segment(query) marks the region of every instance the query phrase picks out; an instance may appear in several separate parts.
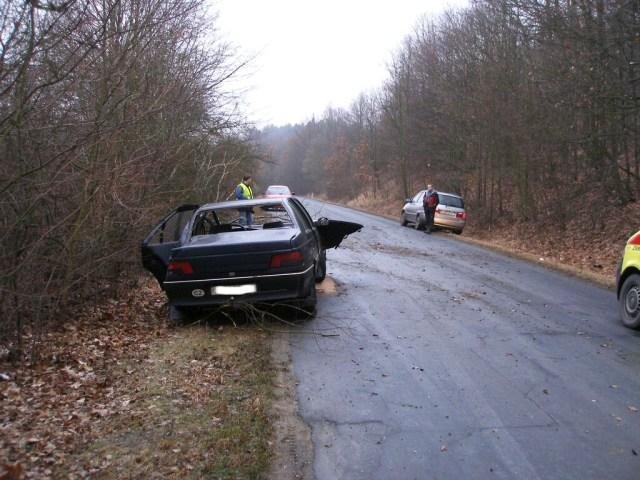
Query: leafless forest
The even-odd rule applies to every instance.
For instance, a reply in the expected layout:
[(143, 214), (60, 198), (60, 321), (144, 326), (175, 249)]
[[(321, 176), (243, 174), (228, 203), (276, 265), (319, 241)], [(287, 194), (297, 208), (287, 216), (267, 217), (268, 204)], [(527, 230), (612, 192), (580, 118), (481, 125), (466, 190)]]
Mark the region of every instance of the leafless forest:
[(465, 196), (475, 224), (487, 226), (503, 221), (563, 225), (578, 214), (595, 229), (618, 208), (628, 209), (640, 196), (639, 84), (640, 80), (640, 1), (631, 0), (475, 0), (470, 7), (418, 22), (390, 61), (388, 79), (377, 91), (363, 93), (348, 110), (328, 109), (324, 115), (305, 124), (264, 128), (258, 138), (239, 113), (229, 80), (244, 64), (215, 33), (216, 19), (206, 14), (205, 0), (0, 0), (0, 257), (4, 267), (0, 277), (0, 350), (13, 358), (28, 352), (39, 334), (85, 301), (108, 295), (132, 269), (139, 269), (138, 244), (151, 224), (178, 203), (225, 198), (241, 173), (258, 168), (262, 183), (289, 183), (300, 194), (315, 193), (342, 200), (365, 196), (395, 205), (427, 181)]
[[(499, 221), (535, 223), (543, 221), (562, 226), (578, 212), (593, 229), (597, 229), (603, 218), (638, 200), (640, 193), (639, 111), (640, 67), (640, 1), (630, 0), (476, 0), (469, 8), (419, 22), (390, 62), (388, 80), (375, 92), (363, 93), (348, 110), (332, 109), (307, 124), (264, 129), (262, 135), (274, 158), (282, 160), (279, 169), (264, 173), (268, 180), (289, 183), (300, 193), (312, 192), (347, 201), (360, 195), (387, 200), (397, 206), (393, 213), (398, 213), (402, 201), (429, 180), (441, 189), (464, 194), (476, 225), (489, 226)], [(634, 223), (624, 235), (638, 228)]]
[(175, 206), (188, 201), (214, 200), (227, 195), (239, 171), (245, 171), (251, 164), (251, 141), (227, 85), (229, 79), (242, 65), (226, 44), (215, 38), (215, 18), (207, 17), (204, 0), (0, 0), (0, 260), (4, 267), (0, 277), (0, 350), (10, 357), (32, 352), (31, 345), (53, 320), (64, 322), (77, 304), (109, 294), (131, 269), (139, 269), (138, 245), (151, 224)]

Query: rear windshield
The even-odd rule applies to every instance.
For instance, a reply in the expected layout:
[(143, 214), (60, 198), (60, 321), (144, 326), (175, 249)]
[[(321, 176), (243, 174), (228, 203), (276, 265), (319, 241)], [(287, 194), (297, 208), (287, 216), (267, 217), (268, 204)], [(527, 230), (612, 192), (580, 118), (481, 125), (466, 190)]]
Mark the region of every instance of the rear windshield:
[(290, 191), (288, 187), (284, 186), (271, 186), (267, 188), (266, 193), (269, 194), (282, 195), (286, 195), (290, 194)]
[(462, 198), (448, 195), (444, 194), (439, 194), (439, 204), (459, 208), (464, 208), (464, 202)]
[(241, 209), (228, 207), (224, 208), (204, 210), (198, 213), (194, 222), (192, 230), (192, 236), (207, 235), (230, 232), (276, 228), (291, 228), (294, 226), (291, 218), (282, 203), (271, 203), (263, 205), (255, 205), (251, 207), (252, 215), (252, 220), (250, 225), (246, 225), (246, 212), (249, 207), (244, 207)]

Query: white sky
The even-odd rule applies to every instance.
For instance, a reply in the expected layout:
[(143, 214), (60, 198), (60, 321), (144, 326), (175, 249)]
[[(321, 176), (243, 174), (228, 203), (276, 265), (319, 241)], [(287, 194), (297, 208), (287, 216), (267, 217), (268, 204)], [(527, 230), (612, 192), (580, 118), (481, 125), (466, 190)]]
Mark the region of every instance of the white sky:
[(360, 93), (376, 90), (387, 77), (386, 67), (393, 53), (412, 30), (421, 15), (436, 16), (447, 7), (459, 7), (467, 4), (466, 0), (258, 0), (210, 0), (213, 9), (218, 12), (218, 28), (222, 39), (232, 43), (241, 57), (255, 57), (236, 84), (244, 90), (244, 112), (259, 126), (302, 122), (321, 115), (328, 106), (347, 108)]

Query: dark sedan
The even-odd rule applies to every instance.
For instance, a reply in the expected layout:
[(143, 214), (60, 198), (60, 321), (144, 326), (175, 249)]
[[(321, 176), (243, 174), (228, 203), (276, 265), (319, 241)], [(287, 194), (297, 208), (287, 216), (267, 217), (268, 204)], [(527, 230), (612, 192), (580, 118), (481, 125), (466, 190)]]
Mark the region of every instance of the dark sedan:
[[(326, 276), (326, 249), (337, 247), (345, 236), (361, 229), (363, 225), (320, 218), (315, 222), (297, 198), (285, 198), (278, 200), (262, 200), (234, 201), (203, 205), (183, 205), (172, 212), (153, 228), (142, 243), (142, 263), (156, 278), (166, 293), (169, 300), (171, 319), (179, 321), (194, 308), (240, 303), (277, 302), (285, 301), (292, 302), (304, 312), (314, 314), (316, 303), (315, 284)], [(244, 224), (246, 210), (252, 210), (252, 224)]]

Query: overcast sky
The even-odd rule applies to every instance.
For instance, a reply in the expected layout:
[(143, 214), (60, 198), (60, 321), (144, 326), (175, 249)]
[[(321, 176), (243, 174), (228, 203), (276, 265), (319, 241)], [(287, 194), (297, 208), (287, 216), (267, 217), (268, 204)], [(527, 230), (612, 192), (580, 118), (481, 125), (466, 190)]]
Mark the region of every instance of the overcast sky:
[(391, 57), (422, 15), (436, 16), (448, 7), (458, 7), (467, 4), (465, 0), (217, 0), (211, 0), (212, 9), (218, 12), (219, 35), (236, 47), (241, 57), (255, 57), (244, 71), (240, 84), (246, 91), (244, 98), (244, 112), (258, 125), (296, 123), (320, 116), (327, 107), (348, 107), (358, 94), (377, 89), (387, 77), (386, 67)]

